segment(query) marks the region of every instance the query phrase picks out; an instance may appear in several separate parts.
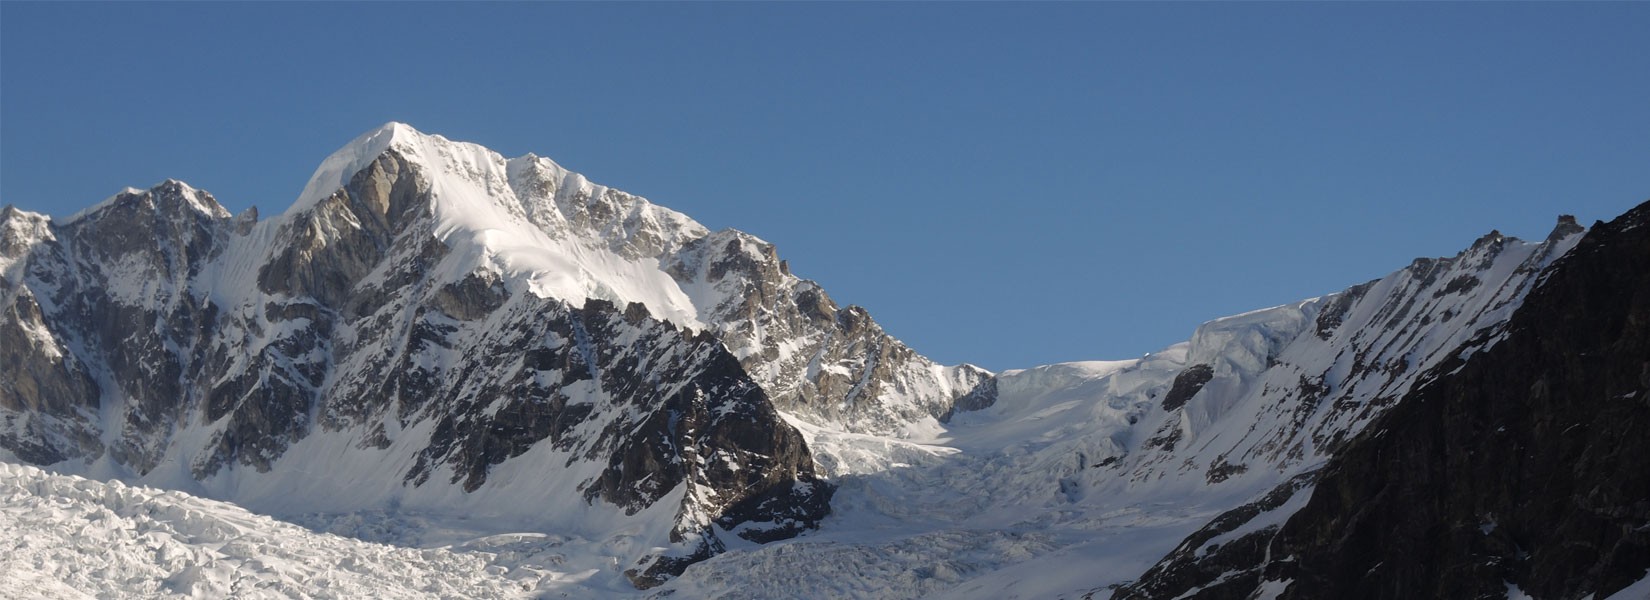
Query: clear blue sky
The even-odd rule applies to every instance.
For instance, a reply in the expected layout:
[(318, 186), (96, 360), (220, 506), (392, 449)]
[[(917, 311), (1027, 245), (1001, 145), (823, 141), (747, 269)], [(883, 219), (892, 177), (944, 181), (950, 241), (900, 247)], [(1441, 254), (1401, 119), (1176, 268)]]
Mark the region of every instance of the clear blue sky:
[(233, 211), (256, 204), (269, 215), (293, 201), (319, 160), (349, 139), (390, 119), (515, 155), (534, 151), (602, 182), (683, 211), (713, 228), (736, 227), (774, 242), (798, 275), (818, 280), (841, 302), (862, 304), (893, 333), (932, 358), (1002, 369), (1060, 361), (1131, 357), (1186, 338), (1201, 321), (1338, 290), (1405, 266), (1415, 256), (1451, 255), (1491, 228), (1526, 238), (1544, 236), (1559, 212), (1605, 220), (1650, 197), (1650, 4), (1180, 4), (464, 4), (30, 3), (0, 2), (0, 202), (64, 216), (128, 186), (147, 187), (170, 176), (211, 191)]

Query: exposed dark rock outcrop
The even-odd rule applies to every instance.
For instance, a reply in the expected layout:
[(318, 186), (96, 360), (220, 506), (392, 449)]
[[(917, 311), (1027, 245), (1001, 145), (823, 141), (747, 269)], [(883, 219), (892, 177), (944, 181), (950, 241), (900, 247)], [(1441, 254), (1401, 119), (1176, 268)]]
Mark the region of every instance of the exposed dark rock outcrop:
[(1163, 398), (1163, 410), (1170, 411), (1179, 409), (1205, 385), (1213, 378), (1213, 369), (1207, 365), (1192, 365), (1177, 375), (1170, 389)]

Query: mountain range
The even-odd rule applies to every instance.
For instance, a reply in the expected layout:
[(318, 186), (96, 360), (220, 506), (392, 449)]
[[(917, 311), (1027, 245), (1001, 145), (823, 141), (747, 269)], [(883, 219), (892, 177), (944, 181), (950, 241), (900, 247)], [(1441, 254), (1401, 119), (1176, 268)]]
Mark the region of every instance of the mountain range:
[[(122, 192), (66, 218), (0, 208), (0, 463), (0, 522), (18, 540), (0, 590), (34, 590), (35, 580), (119, 595), (284, 595), (471, 596), (1299, 598), (1528, 597), (1650, 597), (1650, 447), (1644, 435), (1650, 408), (1650, 204), (1587, 228), (1566, 216), (1539, 242), (1488, 233), (1451, 258), (1420, 259), (1382, 278), (1320, 297), (1207, 322), (1186, 341), (1127, 361), (1065, 363), (1004, 372), (936, 364), (886, 333), (863, 307), (838, 305), (817, 283), (794, 276), (773, 245), (739, 230), (711, 231), (682, 214), (597, 183), (534, 154), (515, 158), (392, 123), (364, 134), (323, 161), (296, 202), (281, 215), (231, 214), (210, 194), (178, 181)], [(88, 513), (125, 558), (85, 562), (39, 549), (86, 543)], [(363, 580), (382, 561), (413, 570), (404, 580)], [(160, 531), (184, 550), (163, 551), (131, 532)]]

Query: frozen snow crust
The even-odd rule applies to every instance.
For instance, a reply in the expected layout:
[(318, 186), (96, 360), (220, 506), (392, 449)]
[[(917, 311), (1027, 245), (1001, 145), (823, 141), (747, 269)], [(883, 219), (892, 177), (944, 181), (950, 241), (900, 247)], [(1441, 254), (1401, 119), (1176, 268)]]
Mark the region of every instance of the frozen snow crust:
[[(0, 594), (8, 598), (369, 598), (527, 598), (557, 589), (556, 576), (509, 552), (508, 544), (497, 544), (503, 552), (450, 547), (419, 549), (386, 545), (321, 533), (252, 513), (232, 504), (193, 497), (183, 493), (55, 474), (34, 467), (0, 462)], [(510, 566), (498, 564), (503, 556), (510, 556)], [(473, 547), (489, 547), (483, 539)]]
[[(1489, 234), (1455, 257), (1419, 260), (1387, 277), (1319, 298), (1210, 321), (1180, 344), (1132, 360), (1067, 363), (1001, 373), (936, 365), (886, 335), (859, 307), (838, 307), (813, 283), (793, 276), (768, 243), (738, 231), (710, 232), (683, 215), (591, 182), (541, 157), (514, 158), (391, 123), (362, 136), (323, 162), (293, 207), (275, 218), (229, 217), (209, 195), (176, 182), (122, 193), (64, 222), (15, 210), (0, 215), (0, 307), (14, 307), (13, 334), (43, 372), (62, 372), (65, 391), (88, 381), (110, 391), (89, 405), (6, 406), (0, 401), (0, 439), (33, 442), (0, 446), (0, 461), (49, 463), (53, 473), (1, 464), (0, 532), (27, 541), (0, 580), (0, 594), (27, 586), (69, 598), (71, 588), (118, 590), (139, 596), (253, 594), (355, 595), (360, 572), (407, 573), (371, 595), (383, 597), (629, 596), (845, 598), (1071, 596), (1135, 578), (1207, 520), (1314, 469), (1449, 355), (1487, 347), (1546, 267), (1581, 238), (1574, 225), (1535, 243)], [(608, 471), (602, 431), (639, 431), (652, 405), (619, 400), (600, 370), (634, 364), (647, 380), (708, 372), (718, 349), (728, 352), (807, 444), (818, 471), (837, 489), (820, 530), (763, 545), (736, 535), (762, 523), (714, 529), (715, 492), (690, 478), (649, 504), (619, 507), (580, 492)], [(248, 390), (280, 385), (319, 398), (268, 455), (218, 452), (235, 419), (188, 412), (157, 428), (143, 402), (111, 385), (121, 365), (88, 360), (86, 337), (50, 319), (86, 264), (95, 266), (112, 306), (198, 321), (192, 302), (207, 299), (235, 335), (206, 346)], [(416, 171), (420, 214), (340, 296), (353, 304), (315, 309), (324, 285), (293, 277), (272, 288), (264, 272), (277, 256), (299, 265), (360, 247), (354, 233), (376, 227), (345, 190), (387, 185), (397, 163)], [(445, 414), (474, 420), (473, 428), (504, 427), (541, 412), (486, 387), (488, 380), (558, 390), (566, 406), (589, 406), (598, 418), (565, 433), (570, 444), (537, 443), (473, 470), (485, 436), (442, 442)], [(101, 255), (73, 239), (111, 215), (156, 210), (156, 227), (233, 240), (217, 251), (189, 243), (153, 251)], [(712, 543), (723, 551), (651, 591), (637, 592), (623, 574), (661, 554)], [(122, 485), (119, 480), (226, 500), (311, 529), (248, 514), (214, 501)], [(696, 472), (744, 468), (736, 453), (691, 456)], [(156, 356), (189, 356), (192, 341), (165, 335)], [(490, 360), (537, 347), (538, 366)], [(355, 406), (345, 399), (391, 397), (386, 406)], [(41, 445), (79, 452), (48, 461)], [(715, 336), (715, 347), (686, 345), (702, 332)], [(100, 544), (123, 550), (93, 560)], [(593, 299), (615, 309), (590, 313)]]

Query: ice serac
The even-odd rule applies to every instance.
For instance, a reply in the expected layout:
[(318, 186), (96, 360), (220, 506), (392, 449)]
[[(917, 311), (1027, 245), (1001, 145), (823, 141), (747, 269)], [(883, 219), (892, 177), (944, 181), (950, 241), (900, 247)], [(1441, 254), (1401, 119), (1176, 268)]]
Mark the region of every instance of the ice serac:
[(463, 597), (500, 599), (530, 597), (522, 588), (540, 579), (531, 569), (494, 566), (486, 556), (454, 548), (434, 550), (388, 546), (313, 531), (246, 511), (236, 505), (193, 497), (178, 492), (56, 474), (32, 466), (0, 463), (0, 506), (7, 518), (0, 519), (0, 536), (7, 540), (7, 551), (0, 554), (0, 597), (33, 599), (301, 597), (323, 599)]
[(1507, 322), (1474, 337), (1423, 374), (1421, 382), (1330, 459), (1313, 485), (1275, 492), (1289, 501), (1238, 510), (1222, 516), (1205, 531), (1227, 522), (1226, 545), (1210, 544), (1211, 535), (1195, 535), (1118, 598), (1236, 598), (1247, 597), (1314, 598), (1499, 597), (1512, 588), (1539, 598), (1609, 597), (1643, 579), (1649, 566), (1650, 477), (1642, 467), (1650, 456), (1643, 432), (1650, 423), (1650, 208), (1646, 203), (1609, 223), (1596, 224), (1565, 257), (1554, 263)]

